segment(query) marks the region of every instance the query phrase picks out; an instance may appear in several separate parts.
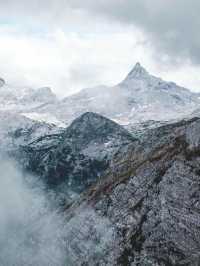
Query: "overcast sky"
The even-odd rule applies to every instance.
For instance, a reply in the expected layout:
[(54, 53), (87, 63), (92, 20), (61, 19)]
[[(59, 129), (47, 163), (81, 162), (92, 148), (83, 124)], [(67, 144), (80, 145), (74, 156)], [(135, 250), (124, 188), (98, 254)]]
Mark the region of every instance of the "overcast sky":
[(199, 16), (200, 0), (83, 0), (37, 0), (33, 1), (21, 0), (0, 0), (0, 74), (9, 84), (26, 85), (36, 87), (49, 86), (60, 95), (66, 95), (74, 92), (84, 87), (93, 86), (101, 84), (110, 85), (117, 83), (122, 80), (138, 60), (150, 72), (167, 80), (171, 80), (196, 91), (200, 91), (200, 48), (200, 20)]

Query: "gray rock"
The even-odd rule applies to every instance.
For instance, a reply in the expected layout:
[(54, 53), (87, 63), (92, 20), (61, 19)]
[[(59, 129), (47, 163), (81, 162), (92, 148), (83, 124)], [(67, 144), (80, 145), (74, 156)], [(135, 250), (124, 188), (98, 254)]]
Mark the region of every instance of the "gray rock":
[[(148, 265), (157, 265), (161, 266), (168, 265), (199, 265), (200, 259), (200, 156), (199, 150), (200, 146), (199, 135), (200, 119), (196, 118), (188, 121), (183, 121), (153, 130), (142, 142), (138, 141), (130, 145), (125, 152), (115, 157), (111, 167), (106, 176), (95, 185), (67, 210), (68, 220), (66, 227), (68, 253), (73, 259), (73, 265), (135, 265), (139, 266)], [(96, 250), (98, 246), (98, 255)]]

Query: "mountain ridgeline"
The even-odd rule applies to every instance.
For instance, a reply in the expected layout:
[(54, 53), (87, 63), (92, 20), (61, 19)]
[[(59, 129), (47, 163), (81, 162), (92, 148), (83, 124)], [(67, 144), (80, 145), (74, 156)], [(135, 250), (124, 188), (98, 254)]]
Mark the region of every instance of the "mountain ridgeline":
[(64, 99), (55, 104), (50, 103), (39, 108), (37, 112), (42, 113), (44, 112), (57, 117), (57, 119), (67, 124), (85, 112), (95, 112), (105, 116), (129, 128), (136, 123), (149, 120), (164, 121), (183, 118), (191, 113), (199, 106), (200, 100), (198, 94), (179, 86), (172, 82), (167, 82), (150, 74), (138, 62), (123, 81), (112, 87), (102, 86), (98, 86), (94, 88), (88, 88), (84, 89), (78, 93)]

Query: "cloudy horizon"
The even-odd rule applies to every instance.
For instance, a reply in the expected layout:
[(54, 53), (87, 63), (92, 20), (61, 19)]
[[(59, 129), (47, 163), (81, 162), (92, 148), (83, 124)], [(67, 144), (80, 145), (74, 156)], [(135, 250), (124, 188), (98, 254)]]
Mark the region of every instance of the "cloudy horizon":
[(1, 45), (0, 56), (0, 76), (10, 84), (35, 87), (50, 86), (55, 93), (64, 96), (75, 92), (85, 87), (90, 87), (102, 84), (109, 85), (114, 85), (124, 78), (134, 65), (138, 61), (151, 73), (164, 79), (173, 81), (194, 91), (200, 91), (200, 82), (199, 71), (200, 55), (198, 49), (200, 38), (198, 34), (199, 25), (198, 12), (200, 4), (197, 0), (188, 1), (172, 0), (167, 1), (157, 0), (150, 1), (144, 0), (127, 1), (115, 0), (107, 1), (103, 0), (96, 2), (89, 0), (83, 2), (79, 0), (60, 1), (36, 1), (29, 3), (22, 0), (0, 2), (0, 41)]

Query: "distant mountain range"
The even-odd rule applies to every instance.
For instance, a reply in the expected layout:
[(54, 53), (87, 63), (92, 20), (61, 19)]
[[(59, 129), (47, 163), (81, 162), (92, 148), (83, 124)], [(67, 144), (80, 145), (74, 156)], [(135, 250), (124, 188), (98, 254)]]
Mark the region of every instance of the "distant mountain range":
[(93, 88), (84, 89), (80, 92), (55, 103), (48, 103), (38, 108), (34, 111), (41, 114), (45, 113), (51, 116), (56, 116), (57, 119), (65, 124), (69, 124), (71, 121), (85, 112), (95, 112), (105, 116), (125, 126), (149, 120), (164, 121), (185, 117), (193, 111), (199, 106), (200, 102), (199, 94), (194, 93), (189, 90), (179, 86), (172, 82), (166, 82), (161, 79), (151, 75), (138, 63), (137, 63), (132, 70), (122, 82), (113, 87), (101, 86)]
[(138, 63), (137, 63), (124, 80), (115, 86), (112, 87), (102, 86), (84, 89), (75, 94), (60, 100), (53, 94), (50, 88), (46, 87), (35, 90), (27, 88), (9, 86), (3, 79), (1, 79), (0, 88), (0, 111), (13, 111), (21, 114), (33, 120), (44, 122), (56, 125), (60, 127), (65, 127), (71, 123), (77, 117), (86, 112), (94, 112), (105, 116), (117, 122), (122, 125), (129, 127), (133, 124), (144, 122), (149, 120), (160, 121), (166, 121), (185, 117), (199, 108), (200, 100), (199, 94), (179, 86), (172, 82), (167, 82), (150, 74)]

